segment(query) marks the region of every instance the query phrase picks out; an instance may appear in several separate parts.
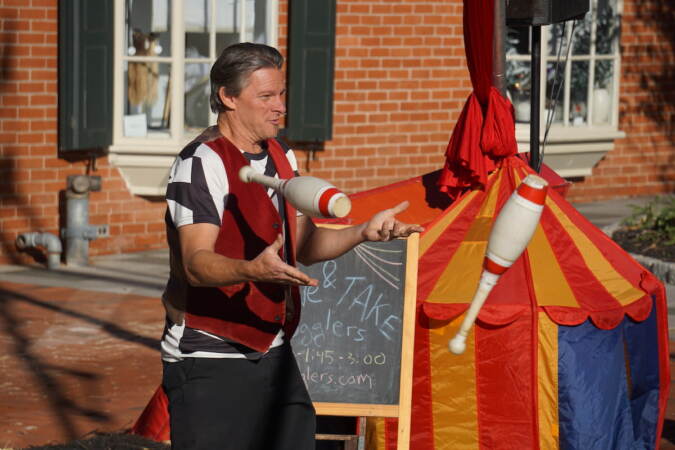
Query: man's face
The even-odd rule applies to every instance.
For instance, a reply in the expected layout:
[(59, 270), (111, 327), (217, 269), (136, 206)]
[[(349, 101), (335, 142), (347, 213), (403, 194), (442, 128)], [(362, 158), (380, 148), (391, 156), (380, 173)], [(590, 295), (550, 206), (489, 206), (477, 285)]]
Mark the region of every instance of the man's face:
[(231, 98), (236, 116), (241, 126), (241, 132), (255, 143), (270, 138), (276, 137), (283, 117), (286, 111), (285, 104), (285, 81), (282, 71), (275, 68), (265, 68), (254, 71), (249, 77), (247, 84), (238, 97)]

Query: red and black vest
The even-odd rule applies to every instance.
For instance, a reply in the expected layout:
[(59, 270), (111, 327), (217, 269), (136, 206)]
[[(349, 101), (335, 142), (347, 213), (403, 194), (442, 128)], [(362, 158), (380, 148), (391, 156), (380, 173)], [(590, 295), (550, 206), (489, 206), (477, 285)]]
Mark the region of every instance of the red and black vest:
[[(285, 296), (286, 286), (274, 283), (244, 282), (219, 288), (189, 287), (185, 313), (185, 322), (188, 327), (195, 328), (238, 342), (257, 351), (266, 352), (282, 327), (286, 337), (290, 341), (301, 316), (298, 287), (291, 288), (293, 303), (291, 310), (293, 314), (288, 318)], [(205, 143), (221, 157), (228, 177), (229, 195), (223, 214), (220, 231), (215, 246), (215, 252), (230, 258), (252, 260), (274, 241), (285, 225), (267, 193), (267, 188), (257, 183), (244, 183), (239, 179), (238, 172), (248, 162), (238, 149), (226, 138), (222, 137)], [(284, 201), (287, 226), (286, 246), (288, 253), (286, 260), (290, 265), (295, 265), (296, 211), (288, 202)], [(292, 178), (294, 173), (280, 145), (273, 139), (268, 139), (268, 155), (273, 160), (280, 178)]]

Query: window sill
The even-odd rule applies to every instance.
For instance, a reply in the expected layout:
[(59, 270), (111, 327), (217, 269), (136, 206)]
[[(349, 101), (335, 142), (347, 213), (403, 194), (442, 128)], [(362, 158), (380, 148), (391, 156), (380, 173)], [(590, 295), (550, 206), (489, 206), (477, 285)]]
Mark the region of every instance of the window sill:
[(109, 162), (118, 169), (130, 192), (135, 195), (146, 196), (164, 196), (168, 179), (169, 169), (182, 145), (172, 141), (158, 142), (154, 143), (144, 139), (128, 140), (122, 144), (113, 145), (109, 149)]
[[(625, 137), (625, 133), (611, 126), (604, 126), (590, 127), (586, 126), (574, 127), (553, 126), (550, 130), (543, 156), (543, 162), (561, 176), (566, 178), (591, 176), (593, 168), (604, 156), (608, 152), (613, 149), (615, 140)], [(530, 139), (529, 124), (517, 123), (516, 128), (516, 137), (519, 152), (529, 152)], [(543, 130), (540, 137), (543, 141)]]
[(186, 131), (181, 139), (174, 139), (165, 134), (150, 134), (145, 138), (138, 138), (118, 137), (115, 144), (109, 147), (109, 162), (119, 170), (130, 192), (135, 195), (146, 196), (164, 196), (168, 179), (169, 169), (179, 151), (196, 137), (200, 131)]

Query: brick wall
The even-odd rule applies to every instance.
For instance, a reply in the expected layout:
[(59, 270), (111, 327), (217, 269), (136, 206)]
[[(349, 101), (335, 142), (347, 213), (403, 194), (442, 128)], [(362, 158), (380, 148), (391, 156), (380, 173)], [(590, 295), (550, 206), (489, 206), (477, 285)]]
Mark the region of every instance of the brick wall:
[[(317, 152), (297, 152), (304, 172), (329, 179), (349, 193), (393, 182), (440, 168), (447, 142), (470, 88), (463, 45), (461, 0), (413, 1), (338, 0), (334, 122), (334, 139)], [(675, 149), (673, 112), (675, 103), (675, 38), (672, 24), (675, 19), (675, 7), (653, 0), (638, 4), (638, 0), (625, 0), (622, 41), (622, 71), (620, 105), (620, 128), (628, 136), (616, 141), (616, 147), (595, 168), (591, 177), (574, 180), (568, 198), (573, 201), (587, 201), (675, 191)], [(287, 1), (282, 1), (280, 23), (286, 24)], [(280, 48), (285, 49), (286, 26), (281, 25)]]
[(675, 3), (656, 0), (624, 0), (624, 13), (622, 23), (621, 50), (620, 113), (619, 128), (626, 133), (626, 137), (615, 142), (616, 146), (595, 168), (592, 176), (582, 180), (575, 180), (567, 198), (573, 201), (585, 201), (662, 193), (675, 192), (675, 26)]
[[(59, 225), (60, 191), (64, 191), (67, 175), (84, 174), (86, 170), (85, 162), (70, 162), (57, 158), (57, 0), (0, 0), (0, 41), (2, 45), (2, 76), (0, 80), (0, 264), (32, 261), (32, 257), (16, 251), (14, 243), (17, 234), (22, 232), (41, 231), (58, 234)], [(102, 176), (103, 188), (101, 192), (92, 193), (90, 199), (90, 224), (110, 224), (111, 238), (101, 238), (90, 243), (90, 255), (139, 250), (164, 246), (163, 201), (153, 202), (130, 195), (117, 170), (110, 166), (106, 157), (97, 161), (97, 170), (94, 174)]]
[[(455, 121), (470, 91), (463, 46), (461, 1), (379, 1), (339, 0), (337, 4), (335, 84), (333, 140), (325, 143), (323, 150), (314, 152), (297, 152), (302, 172), (329, 179), (346, 191), (353, 192), (382, 185), (441, 168), (444, 160), (444, 152)], [(286, 43), (283, 37), (280, 42), (283, 49)], [(281, 9), (286, 12), (286, 1)]]

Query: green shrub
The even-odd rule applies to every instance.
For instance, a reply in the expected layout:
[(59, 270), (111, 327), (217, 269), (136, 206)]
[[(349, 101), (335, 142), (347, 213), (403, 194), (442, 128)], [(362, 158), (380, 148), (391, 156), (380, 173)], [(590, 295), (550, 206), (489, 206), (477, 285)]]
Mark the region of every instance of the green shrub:
[(623, 221), (623, 225), (630, 229), (640, 232), (639, 239), (651, 244), (675, 245), (675, 195), (668, 195), (670, 196), (658, 197), (644, 206), (634, 205), (630, 205), (633, 209), (633, 213)]

